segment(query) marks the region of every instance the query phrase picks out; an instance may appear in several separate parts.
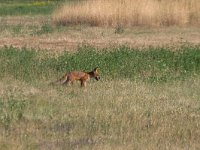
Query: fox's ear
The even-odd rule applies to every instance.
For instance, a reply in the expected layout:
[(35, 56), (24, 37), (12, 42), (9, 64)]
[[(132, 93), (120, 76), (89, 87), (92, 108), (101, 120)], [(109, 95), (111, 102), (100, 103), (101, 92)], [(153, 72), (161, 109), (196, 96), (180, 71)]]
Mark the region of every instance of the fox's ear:
[(94, 72), (98, 71), (98, 68), (100, 67), (96, 67), (93, 71), (96, 71)]

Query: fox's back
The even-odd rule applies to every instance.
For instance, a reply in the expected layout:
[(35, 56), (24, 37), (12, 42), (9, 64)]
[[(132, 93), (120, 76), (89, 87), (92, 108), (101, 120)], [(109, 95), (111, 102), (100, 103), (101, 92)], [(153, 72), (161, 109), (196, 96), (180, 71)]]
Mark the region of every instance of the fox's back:
[(87, 73), (80, 71), (73, 71), (67, 74), (67, 75), (70, 80), (85, 80), (89, 79), (89, 75)]

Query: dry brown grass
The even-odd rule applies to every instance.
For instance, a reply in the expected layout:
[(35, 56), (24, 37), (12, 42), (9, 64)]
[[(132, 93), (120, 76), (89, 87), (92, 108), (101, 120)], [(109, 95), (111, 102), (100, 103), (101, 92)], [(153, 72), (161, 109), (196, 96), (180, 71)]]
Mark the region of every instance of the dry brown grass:
[[(178, 47), (186, 43), (194, 45), (199, 45), (200, 43), (199, 36), (200, 38), (200, 28), (196, 27), (168, 27), (158, 28), (136, 27), (129, 28), (125, 29), (123, 33), (117, 35), (114, 28), (96, 27), (92, 27), (83, 25), (67, 26), (56, 26), (51, 23), (49, 17), (35, 16), (17, 17), (13, 16), (11, 17), (0, 17), (0, 47), (4, 47), (4, 45), (18, 47), (25, 47), (44, 50), (49, 50), (52, 52), (62, 52), (66, 50), (71, 51), (77, 50), (77, 47), (84, 45), (90, 45), (96, 48), (107, 48), (115, 46), (125, 45), (132, 48), (157, 47), (169, 46), (172, 47)], [(44, 26), (50, 27), (52, 32), (51, 33), (44, 31), (43, 34), (39, 34)]]
[(131, 27), (134, 26), (169, 26), (174, 25), (181, 26), (196, 25), (200, 25), (200, 5), (199, 0), (140, 0), (89, 0), (80, 2), (77, 3), (67, 4), (55, 11), (53, 15), (53, 19), (56, 24), (88, 24), (94, 26), (118, 26), (118, 25)]
[[(35, 85), (26, 84), (11, 78), (6, 79), (4, 78), (0, 83), (1, 90), (0, 95), (4, 99), (3, 103), (11, 104), (6, 101), (17, 102), (10, 110), (8, 106), (4, 109), (5, 113), (1, 114), (0, 135), (0, 146), (2, 150), (6, 149), (20, 150), (28, 149), (32, 150), (37, 149), (49, 150), (64, 149), (120, 149), (175, 149), (196, 149), (200, 146), (199, 141), (200, 132), (199, 125), (200, 110), (199, 97), (199, 89), (200, 79), (188, 79), (188, 81), (155, 85), (147, 84), (140, 82), (132, 82), (128, 80), (93, 82), (84, 90), (80, 89), (78, 83), (71, 87), (49, 87), (40, 82)], [(9, 128), (5, 129), (1, 123), (6, 121), (1, 118), (6, 114), (10, 116), (20, 111), (20, 104), (26, 104), (23, 113), (23, 118), (19, 120), (12, 119), (9, 123)]]

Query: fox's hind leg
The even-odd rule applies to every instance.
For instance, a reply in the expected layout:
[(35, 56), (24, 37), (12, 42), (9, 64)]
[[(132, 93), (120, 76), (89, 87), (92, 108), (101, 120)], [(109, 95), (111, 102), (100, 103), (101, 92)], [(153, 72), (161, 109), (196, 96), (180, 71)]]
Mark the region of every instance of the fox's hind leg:
[(70, 77), (68, 77), (64, 83), (65, 84), (70, 86), (73, 85), (74, 81), (74, 79)]
[(71, 80), (67, 80), (64, 84), (67, 84), (65, 85), (69, 86), (73, 85), (73, 82)]
[(60, 85), (61, 83), (62, 85), (66, 83), (68, 80), (68, 75), (66, 74), (58, 81), (60, 81)]

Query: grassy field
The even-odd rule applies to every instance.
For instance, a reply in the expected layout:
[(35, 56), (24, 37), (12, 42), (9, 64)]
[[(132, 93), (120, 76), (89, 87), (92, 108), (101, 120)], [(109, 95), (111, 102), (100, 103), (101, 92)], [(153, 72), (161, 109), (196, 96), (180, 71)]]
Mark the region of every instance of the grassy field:
[[(48, 54), (53, 58), (46, 58), (46, 55), (37, 56), (37, 53), (33, 50), (29, 51), (25, 49), (20, 50), (12, 47), (6, 47), (1, 50), (0, 56), (2, 60), (1, 62), (2, 66), (1, 67), (2, 73), (9, 74), (13, 76), (17, 79), (23, 80), (31, 82), (37, 79), (48, 79), (50, 73), (53, 76), (52, 72), (62, 73), (66, 71), (77, 70), (90, 70), (91, 68), (100, 67), (104, 78), (107, 79), (129, 79), (133, 81), (140, 80), (150, 82), (165, 82), (177, 80), (183, 80), (188, 77), (198, 75), (200, 70), (200, 50), (199, 46), (184, 46), (175, 52), (171, 51), (170, 49), (164, 48), (150, 48), (142, 51), (131, 49), (125, 46), (117, 48), (110, 49), (106, 49), (100, 52), (96, 49), (88, 46), (83, 46), (85, 47), (80, 47), (76, 53), (65, 52), (60, 55), (52, 54)], [(39, 53), (45, 53), (44, 51)]]
[[(195, 150), (200, 148), (200, 76), (200, 31), (198, 27), (198, 19), (186, 27), (175, 26), (155, 28), (151, 26), (142, 26), (126, 28), (124, 26), (104, 27), (92, 27), (85, 24), (77, 25), (56, 25), (52, 18), (56, 13), (59, 6), (63, 5), (63, 1), (38, 1), (12, 0), (8, 1), (0, 0), (0, 101), (0, 150), (30, 150), (93, 149), (97, 150), (124, 149), (158, 150), (163, 149), (188, 149)], [(62, 86), (52, 86), (48, 84), (58, 79), (66, 72), (76, 70), (91, 71), (94, 67), (99, 67), (101, 77), (100, 81), (91, 80), (86, 88), (80, 88), (80, 82), (70, 87)], [(184, 1), (174, 1), (173, 3), (185, 2), (185, 6), (192, 5), (179, 9), (183, 15), (191, 6), (195, 12), (199, 6), (196, 0), (188, 2)], [(84, 8), (89, 3), (83, 2), (67, 6), (70, 10), (72, 6)], [(154, 2), (150, 0), (148, 8), (154, 8)], [(169, 7), (168, 3), (161, 0), (160, 3)], [(109, 0), (106, 2), (115, 2)], [(173, 9), (178, 6), (174, 5)], [(125, 7), (125, 3), (121, 3)]]
[[(2, 149), (117, 149), (196, 149), (200, 146), (198, 141), (200, 136), (199, 123), (200, 107), (199, 103), (200, 97), (200, 82), (199, 78), (200, 72), (200, 47), (183, 47), (179, 50), (175, 52), (165, 49), (148, 49), (144, 52), (123, 47), (116, 49), (97, 52), (94, 48), (88, 47), (82, 47), (75, 53), (65, 53), (53, 56), (48, 53), (25, 49), (18, 49), (10, 47), (5, 47), (0, 50), (1, 71), (0, 92), (1, 96), (0, 103), (0, 124), (1, 132), (0, 141)], [(86, 89), (81, 89), (78, 82), (73, 87), (57, 86), (53, 87), (48, 84), (62, 76), (65, 71), (75, 70), (89, 70), (97, 66), (100, 66), (101, 77), (101, 81), (97, 82), (92, 80)]]

